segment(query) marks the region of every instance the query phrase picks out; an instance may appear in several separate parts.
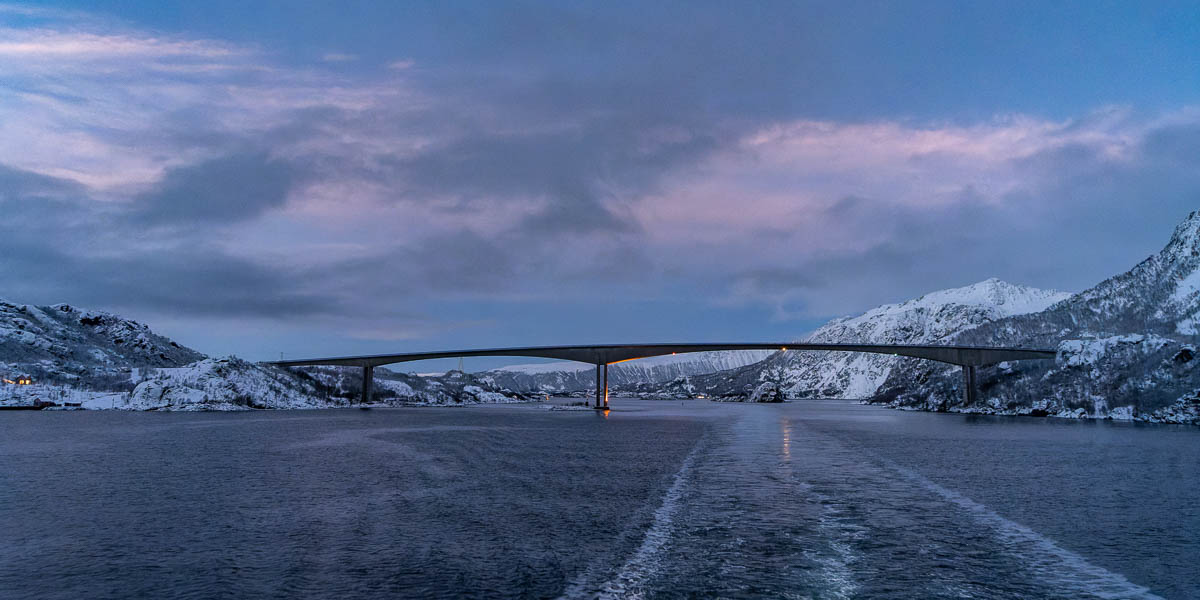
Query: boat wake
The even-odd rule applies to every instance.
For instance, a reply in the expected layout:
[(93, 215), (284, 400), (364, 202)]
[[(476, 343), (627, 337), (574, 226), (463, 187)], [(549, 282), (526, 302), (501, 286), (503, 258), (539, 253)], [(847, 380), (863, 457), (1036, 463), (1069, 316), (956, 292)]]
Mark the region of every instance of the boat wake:
[(1004, 517), (987, 507), (953, 490), (944, 487), (911, 470), (880, 458), (883, 463), (906, 479), (924, 488), (969, 513), (978, 521), (991, 527), (995, 532), (999, 542), (1015, 555), (1020, 556), (1039, 579), (1052, 584), (1075, 597), (1089, 596), (1107, 599), (1162, 599), (1146, 588), (1135, 584), (1122, 575), (1090, 563), (1082, 556), (1064, 548), (1032, 529)]
[(606, 599), (644, 598), (646, 582), (658, 572), (662, 550), (670, 539), (675, 516), (681, 506), (683, 493), (697, 456), (704, 443), (703, 437), (686, 456), (675, 476), (672, 483), (663, 496), (662, 503), (654, 513), (652, 522), (636, 552), (626, 561), (615, 576), (600, 586), (589, 591), (586, 581), (576, 581), (561, 598), (572, 599), (584, 597)]

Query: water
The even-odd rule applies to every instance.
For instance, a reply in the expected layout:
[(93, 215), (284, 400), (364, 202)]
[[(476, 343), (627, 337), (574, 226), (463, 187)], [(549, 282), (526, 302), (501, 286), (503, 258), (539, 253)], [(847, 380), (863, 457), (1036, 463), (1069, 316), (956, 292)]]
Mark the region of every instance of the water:
[(331, 597), (622, 598), (727, 597), (840, 598), (1200, 598), (1200, 428), (899, 412), (831, 401), (766, 406), (617, 400), (612, 413), (549, 412), (537, 406), (187, 414), (93, 412), (0, 414), (0, 598), (326, 598)]

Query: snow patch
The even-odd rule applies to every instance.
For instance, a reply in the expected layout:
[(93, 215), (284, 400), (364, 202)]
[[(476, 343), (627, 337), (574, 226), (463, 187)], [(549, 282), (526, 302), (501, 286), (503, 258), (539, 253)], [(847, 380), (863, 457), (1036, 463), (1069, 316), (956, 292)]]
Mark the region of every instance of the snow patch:
[(1178, 282), (1174, 291), (1171, 296), (1171, 300), (1178, 304), (1185, 304), (1196, 298), (1198, 292), (1200, 292), (1200, 268), (1187, 274)]
[(1092, 365), (1111, 352), (1120, 347), (1137, 346), (1144, 352), (1152, 351), (1172, 343), (1172, 341), (1155, 335), (1131, 334), (1092, 339), (1079, 339), (1062, 341), (1058, 346), (1058, 361), (1060, 365), (1068, 367), (1083, 367)]

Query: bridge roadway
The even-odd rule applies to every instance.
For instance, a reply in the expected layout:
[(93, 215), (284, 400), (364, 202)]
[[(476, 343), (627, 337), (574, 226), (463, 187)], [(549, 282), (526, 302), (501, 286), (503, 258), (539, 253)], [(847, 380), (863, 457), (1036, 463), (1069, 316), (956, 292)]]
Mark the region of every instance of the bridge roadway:
[(889, 354), (937, 361), (961, 366), (963, 370), (963, 401), (969, 404), (977, 399), (976, 367), (1008, 361), (1050, 359), (1057, 355), (1054, 350), (944, 345), (830, 344), (796, 343), (685, 343), (676, 344), (586, 345), (497, 348), (287, 360), (269, 363), (284, 367), (311, 366), (350, 366), (363, 368), (363, 382), (361, 400), (364, 404), (370, 401), (374, 367), (382, 365), (443, 358), (502, 356), (546, 358), (582, 362), (597, 365), (596, 409), (608, 409), (608, 364), (663, 355), (711, 351), (747, 350), (810, 351), (838, 351)]

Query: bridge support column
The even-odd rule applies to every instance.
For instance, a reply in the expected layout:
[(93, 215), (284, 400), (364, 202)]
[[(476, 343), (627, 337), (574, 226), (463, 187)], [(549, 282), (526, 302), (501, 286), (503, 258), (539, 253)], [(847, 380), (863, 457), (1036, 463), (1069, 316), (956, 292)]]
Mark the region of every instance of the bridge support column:
[(973, 405), (978, 399), (977, 384), (976, 367), (972, 365), (963, 365), (963, 401), (964, 405)]
[(363, 366), (363, 378), (360, 403), (365, 405), (370, 403), (372, 394), (373, 376), (373, 366)]
[(609, 394), (608, 387), (608, 365), (606, 362), (603, 367), (603, 385), (604, 389), (603, 398), (603, 406), (606, 410), (609, 406), (608, 398)]
[(608, 366), (607, 362), (602, 364), (597, 364), (596, 396), (595, 409), (608, 409), (608, 386), (607, 382)]

